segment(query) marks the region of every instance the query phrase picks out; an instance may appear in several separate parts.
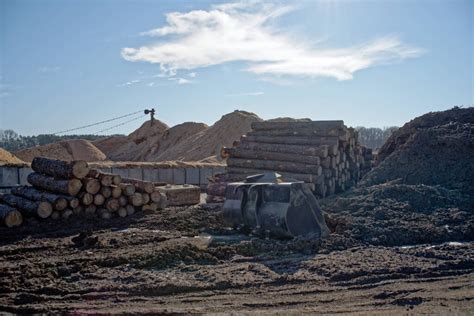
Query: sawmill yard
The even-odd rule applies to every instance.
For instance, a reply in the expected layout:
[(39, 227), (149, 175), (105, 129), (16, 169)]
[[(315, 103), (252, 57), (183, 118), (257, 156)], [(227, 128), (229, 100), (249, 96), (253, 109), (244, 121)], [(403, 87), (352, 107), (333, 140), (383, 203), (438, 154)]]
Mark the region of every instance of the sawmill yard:
[[(429, 113), (410, 121), (393, 134), (379, 151), (374, 167), (363, 170), (364, 159), (369, 157), (350, 144), (350, 137), (343, 140), (346, 150), (338, 143), (331, 155), (331, 146), (325, 145), (325, 151), (314, 164), (322, 167), (307, 174), (292, 172), (286, 177), (301, 176), (313, 182), (330, 234), (322, 239), (311, 236), (278, 239), (229, 228), (222, 218), (222, 203), (206, 203), (206, 189), (202, 188), (199, 204), (188, 206), (160, 206), (160, 195), (156, 198), (157, 204), (119, 217), (117, 211), (97, 208), (93, 217), (75, 213), (46, 219), (25, 215), (20, 226), (0, 228), (0, 313), (131, 313), (135, 314), (178, 313), (275, 313), (279, 314), (322, 313), (346, 313), (369, 314), (414, 312), (432, 314), (474, 314), (474, 308), (474, 108), (454, 108), (444, 112)], [(226, 122), (209, 127), (192, 122), (171, 128), (160, 124), (152, 126), (147, 122), (142, 128), (128, 136), (96, 141), (87, 153), (102, 152), (101, 159), (148, 161), (166, 160), (211, 161), (225, 165), (227, 161), (243, 159), (235, 156), (251, 152), (257, 161), (265, 160), (265, 152), (248, 143), (261, 141), (257, 128), (262, 120), (252, 113), (235, 112), (223, 117)], [(242, 166), (228, 166), (226, 174), (210, 180), (220, 182), (246, 176)], [(36, 153), (19, 152), (17, 157), (29, 162), (38, 156), (47, 156), (45, 148), (36, 149)], [(44, 186), (41, 174), (27, 178), (36, 187)], [(47, 170), (46, 161), (37, 160), (32, 163), (33, 170)], [(296, 122), (302, 126), (310, 122), (285, 119), (273, 122)], [(115, 187), (99, 176), (102, 187)], [(254, 166), (260, 171), (271, 167), (266, 163)], [(228, 148), (218, 160), (218, 146)], [(2, 159), (19, 159), (1, 151)], [(273, 169), (295, 170), (275, 163)], [(123, 206), (136, 202), (131, 194)], [(78, 195), (80, 205), (86, 199), (83, 192)], [(72, 161), (78, 157), (50, 157)], [(189, 133), (185, 139), (178, 137), (183, 131)], [(226, 124), (231, 135), (221, 132)], [(52, 144), (56, 153), (62, 145)], [(10, 165), (20, 163), (16, 160), (6, 162)], [(152, 201), (135, 205), (154, 205)], [(240, 139), (245, 134), (254, 139)], [(356, 168), (351, 159), (359, 162)], [(292, 167), (300, 169), (294, 161)]]

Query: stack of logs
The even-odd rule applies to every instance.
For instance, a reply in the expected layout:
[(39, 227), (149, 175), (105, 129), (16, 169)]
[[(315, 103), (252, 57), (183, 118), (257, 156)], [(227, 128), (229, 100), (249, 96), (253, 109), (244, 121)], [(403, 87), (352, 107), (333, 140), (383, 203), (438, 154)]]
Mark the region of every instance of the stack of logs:
[[(242, 181), (249, 175), (267, 172), (277, 172), (281, 174), (284, 180), (296, 180), (314, 184), (314, 193), (321, 197), (344, 191), (357, 183), (361, 175), (361, 171), (366, 163), (363, 153), (367, 153), (359, 143), (357, 132), (352, 128), (347, 128), (342, 121), (265, 121), (252, 123), (252, 131), (236, 142), (232, 148), (223, 147), (221, 154), (222, 158), (227, 158), (226, 181)], [(223, 192), (222, 187), (218, 182), (210, 185), (211, 191), (216, 191), (216, 195)]]
[(8, 227), (19, 226), (22, 222), (23, 217), (28, 216), (57, 219), (61, 218), (66, 219), (72, 216), (98, 217), (104, 219), (109, 219), (114, 216), (123, 217), (131, 215), (140, 210), (149, 210), (154, 211), (164, 208), (167, 202), (166, 195), (157, 190), (154, 183), (145, 181), (123, 178), (119, 175), (104, 173), (94, 169), (90, 169), (86, 162), (82, 161), (69, 162), (39, 157), (35, 157), (30, 165), (34, 172), (28, 175), (28, 181), (32, 186), (21, 186), (13, 188), (10, 194), (0, 194), (0, 217)]

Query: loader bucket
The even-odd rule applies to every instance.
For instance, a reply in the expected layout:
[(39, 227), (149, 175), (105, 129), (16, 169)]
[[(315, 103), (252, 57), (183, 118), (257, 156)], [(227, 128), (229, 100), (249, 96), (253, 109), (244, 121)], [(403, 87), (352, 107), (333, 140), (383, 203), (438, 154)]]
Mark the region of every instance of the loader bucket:
[[(230, 224), (234, 226), (246, 226), (258, 233), (282, 238), (306, 235), (313, 235), (317, 237), (323, 237), (328, 235), (329, 231), (326, 225), (322, 212), (316, 199), (306, 183), (300, 182), (258, 182), (258, 178), (251, 178), (251, 182), (230, 183), (226, 189), (226, 199), (223, 209), (223, 217)], [(272, 179), (266, 176), (262, 179)]]

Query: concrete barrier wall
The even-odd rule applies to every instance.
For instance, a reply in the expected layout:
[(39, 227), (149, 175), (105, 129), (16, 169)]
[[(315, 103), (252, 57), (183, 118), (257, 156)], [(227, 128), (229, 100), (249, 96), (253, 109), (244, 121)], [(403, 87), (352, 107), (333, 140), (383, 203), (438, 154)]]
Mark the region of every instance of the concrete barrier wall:
[[(124, 177), (156, 182), (164, 182), (174, 184), (190, 184), (202, 186), (207, 185), (209, 177), (215, 174), (224, 172), (226, 168), (222, 167), (186, 168), (168, 168), (164, 169), (158, 168), (143, 168), (135, 167), (133, 168), (100, 168), (98, 169), (104, 172), (118, 174)], [(0, 187), (4, 187), (29, 184), (27, 182), (27, 176), (32, 172), (32, 169), (27, 167), (10, 167), (0, 166)]]

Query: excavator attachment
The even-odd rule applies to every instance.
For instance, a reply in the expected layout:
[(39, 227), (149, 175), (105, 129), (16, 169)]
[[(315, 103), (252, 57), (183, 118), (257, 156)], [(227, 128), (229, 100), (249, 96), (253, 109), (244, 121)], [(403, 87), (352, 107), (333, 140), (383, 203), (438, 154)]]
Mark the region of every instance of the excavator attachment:
[(280, 182), (280, 175), (276, 173), (267, 173), (249, 177), (243, 182), (229, 183), (226, 188), (226, 198), (223, 208), (223, 217), (227, 223), (235, 227), (249, 227), (256, 235), (267, 235), (279, 238), (284, 238), (307, 235), (311, 235), (318, 238), (324, 237), (329, 234), (321, 209), (308, 184), (301, 182)]

